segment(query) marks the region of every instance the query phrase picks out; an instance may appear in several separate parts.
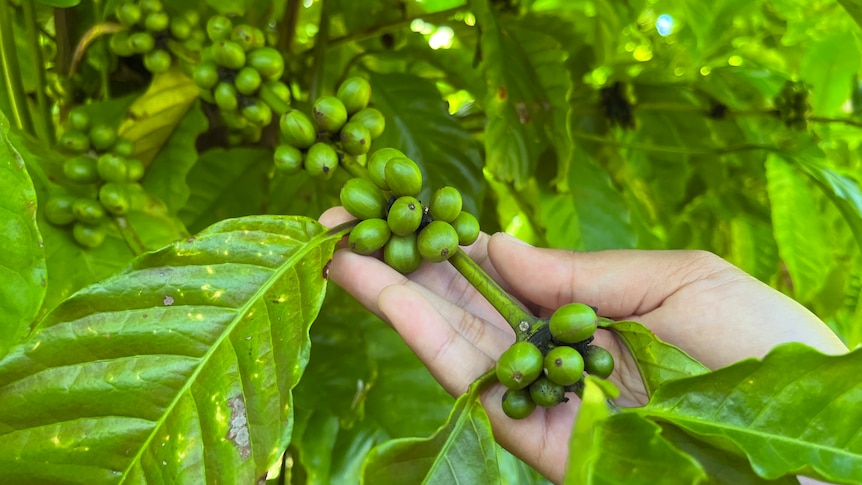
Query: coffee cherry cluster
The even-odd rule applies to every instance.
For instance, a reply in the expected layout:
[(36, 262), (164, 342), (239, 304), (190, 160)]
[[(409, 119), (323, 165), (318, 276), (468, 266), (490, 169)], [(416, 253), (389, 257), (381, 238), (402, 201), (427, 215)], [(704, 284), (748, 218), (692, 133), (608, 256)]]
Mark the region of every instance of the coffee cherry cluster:
[(287, 112), (280, 118), (280, 128), (285, 142), (276, 148), (274, 159), (276, 168), (287, 174), (296, 174), (304, 168), (309, 175), (326, 179), (333, 175), (340, 162), (339, 151), (361, 160), (370, 150), (372, 141), (381, 135), (385, 127), (385, 118), (379, 110), (368, 106), (371, 96), (371, 85), (360, 77), (350, 77), (340, 85), (335, 96), (322, 96), (313, 103), (311, 117), (296, 109)]
[(523, 419), (529, 416), (537, 406), (552, 407), (567, 401), (566, 392), (580, 392), (583, 388), (584, 372), (605, 379), (613, 372), (614, 362), (612, 355), (602, 347), (590, 345), (598, 324), (598, 317), (593, 307), (580, 303), (571, 303), (563, 306), (556, 310), (547, 323), (551, 341), (546, 345), (538, 346), (531, 341), (518, 341), (501, 354), (496, 365), (496, 374), (500, 382), (508, 388), (502, 399), (502, 409), (507, 416), (514, 419)]
[(262, 128), (270, 124), (273, 117), (273, 111), (267, 100), (287, 104), (291, 101), (289, 88), (280, 81), (285, 66), (284, 59), (279, 51), (267, 45), (267, 38), (262, 30), (247, 24), (234, 25), (230, 19), (221, 15), (215, 15), (207, 21), (206, 34), (212, 44), (204, 48), (201, 55), (202, 61), (193, 68), (192, 76), (200, 91), (201, 99), (218, 106), (225, 124), (233, 131), (242, 133), (244, 140), (255, 142), (260, 139)]
[(112, 52), (121, 57), (129, 57), (135, 55), (143, 55), (144, 68), (153, 73), (160, 73), (169, 69), (173, 60), (169, 44), (174, 42), (193, 52), (200, 51), (205, 37), (203, 30), (199, 27), (200, 17), (196, 11), (190, 11), (171, 17), (165, 10), (161, 0), (139, 0), (137, 1), (127, 1), (117, 6), (115, 13), (117, 20), (127, 29), (116, 33), (111, 37), (109, 45)]
[(72, 230), (75, 240), (84, 247), (93, 248), (101, 245), (105, 237), (104, 224), (108, 214), (124, 215), (130, 208), (130, 192), (144, 175), (145, 166), (140, 160), (133, 158), (134, 146), (131, 141), (119, 137), (113, 127), (105, 124), (92, 124), (89, 116), (83, 110), (75, 109), (69, 113), (69, 129), (60, 138), (59, 143), (61, 150), (72, 155), (63, 163), (63, 172), (68, 185), (92, 187), (95, 197), (60, 196), (51, 198), (46, 204), (44, 214), (49, 223), (60, 226), (74, 224)]
[(808, 128), (808, 123), (807, 118), (811, 115), (812, 107), (810, 103), (808, 86), (804, 83), (800, 82), (787, 81), (784, 85), (780, 93), (776, 96), (774, 103), (778, 117), (784, 122), (786, 126), (792, 129), (803, 131)]
[(462, 198), (460, 192), (452, 187), (443, 187), (434, 193), (428, 206), (424, 206), (417, 198), (422, 187), (422, 175), (418, 165), (397, 149), (385, 148), (373, 153), (368, 161), (369, 179), (354, 178), (347, 181), (340, 192), (341, 203), (349, 213), (361, 220), (351, 232), (349, 238), (349, 245), (354, 252), (368, 256), (382, 249), (383, 261), (404, 275), (417, 270), (422, 261), (441, 262), (446, 260), (456, 252), (459, 245), (470, 245), (479, 237), (479, 221), (471, 214), (462, 210)]

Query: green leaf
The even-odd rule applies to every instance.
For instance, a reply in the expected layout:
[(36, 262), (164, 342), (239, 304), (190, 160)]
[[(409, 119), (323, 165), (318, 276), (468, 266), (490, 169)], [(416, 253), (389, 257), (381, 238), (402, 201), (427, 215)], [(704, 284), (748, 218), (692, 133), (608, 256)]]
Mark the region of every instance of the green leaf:
[(430, 200), (431, 192), (445, 185), (453, 186), (461, 191), (464, 202), (464, 209), (478, 216), (485, 189), (482, 173), (482, 164), (477, 145), (468, 132), (463, 129), (447, 111), (439, 92), (433, 84), (426, 80), (407, 74), (386, 74), (370, 73), (370, 82), (373, 87), (372, 102), (385, 115), (387, 126), (380, 138), (374, 141), (371, 151), (384, 147), (395, 147), (418, 163), (422, 169), (425, 181), (421, 200)]
[(596, 431), (595, 441), (592, 448), (595, 458), (589, 469), (587, 479), (578, 483), (591, 484), (649, 485), (664, 484), (672, 485), (699, 483), (707, 478), (705, 471), (695, 459), (677, 448), (660, 434), (661, 428), (656, 424), (636, 414), (630, 413), (622, 413), (611, 417), (601, 423)]
[(814, 159), (801, 155), (797, 160), (801, 169), (805, 171), (835, 206), (839, 210), (856, 240), (858, 247), (862, 250), (862, 190), (858, 176), (855, 180), (838, 172), (833, 168), (826, 166), (821, 159)]
[(63, 8), (68, 8), (77, 6), (82, 0), (36, 0), (37, 2), (50, 7)]
[(837, 0), (838, 4), (840, 4), (850, 15), (859, 26), (862, 27), (862, 1), (858, 0)]
[(498, 21), (487, 0), (470, 0), (470, 5), (481, 30), (481, 45), (482, 67), (487, 87), (484, 103), (487, 119), (484, 136), (485, 146), (486, 166), (497, 179), (504, 182), (513, 182), (519, 190), (532, 174), (536, 161), (544, 146), (543, 128), (547, 115), (545, 108), (547, 101), (541, 90), (541, 83), (534, 73), (529, 57), (515, 36)]
[(708, 368), (677, 347), (661, 340), (642, 324), (632, 321), (616, 321), (606, 326), (622, 339), (635, 361), (649, 396), (664, 383), (671, 380), (703, 374), (709, 372)]
[(564, 481), (564, 485), (579, 485), (588, 483), (592, 464), (600, 452), (596, 442), (598, 428), (611, 414), (607, 399), (618, 397), (619, 391), (612, 383), (587, 375), (577, 417), (569, 442), (569, 457)]
[(35, 188), (26, 168), (24, 157), (15, 147), (7, 136), (10, 127), (7, 119), (0, 112), (0, 247), (4, 248), (0, 256), (0, 281), (6, 282), (0, 288), (0, 357), (19, 340), (33, 322), (45, 298), (47, 278), (45, 256), (41, 234), (36, 223), (36, 211), (37, 205)]
[(149, 166), (173, 133), (198, 96), (198, 89), (194, 82), (176, 65), (168, 71), (155, 75), (147, 91), (132, 103), (124, 120), (118, 128), (119, 135), (132, 141), (135, 145), (134, 156)]
[(288, 443), (291, 434), (293, 407), (291, 392), (302, 374), (309, 352), (308, 330), (320, 307), (326, 287), (323, 269), (343, 233), (329, 233), (313, 219), (264, 216), (224, 221), (191, 238), (136, 259), (123, 273), (77, 292), (45, 318), (31, 337), (0, 362), (0, 482), (102, 483), (124, 481), (135, 484), (150, 481), (252, 483), (263, 476)]
[(763, 221), (758, 217), (747, 215), (740, 215), (730, 220), (730, 231), (731, 251), (728, 259), (733, 263), (748, 273), (764, 282), (768, 282), (777, 271), (779, 267), (778, 249), (773, 234), (772, 227), (768, 221)]
[(188, 236), (188, 232), (179, 219), (169, 214), (168, 209), (162, 201), (140, 187), (133, 185), (129, 187), (131, 202), (130, 211), (123, 216), (115, 218), (116, 224), (129, 246), (135, 249), (137, 253), (158, 249), (168, 244)]
[(700, 441), (676, 427), (667, 423), (659, 423), (662, 427), (662, 436), (683, 452), (689, 454), (701, 465), (708, 475), (708, 479), (703, 483), (713, 485), (798, 485), (799, 481), (794, 476), (787, 476), (773, 480), (767, 480), (756, 475), (745, 459), (725, 452), (704, 442)]
[(850, 97), (851, 82), (860, 66), (859, 53), (855, 40), (856, 33), (840, 30), (831, 33), (823, 39), (814, 41), (812, 46), (807, 50), (800, 67), (800, 77), (812, 86), (811, 103), (814, 114), (822, 116), (832, 116), (841, 113), (842, 106)]
[(170, 214), (176, 214), (185, 204), (189, 197), (190, 190), (186, 182), (186, 177), (198, 159), (196, 140), (199, 135), (207, 130), (208, 123), (198, 101), (184, 115), (148, 167), (141, 184), (147, 191), (160, 199), (167, 207)]
[(242, 216), (259, 213), (263, 202), (260, 187), (272, 167), (272, 151), (256, 148), (233, 148), (228, 150), (217, 148), (202, 153), (186, 178), (190, 189), (190, 195), (186, 204), (179, 213), (179, 217), (191, 232), (198, 231), (209, 225), (225, 218)]
[(495, 444), (489, 421), (480, 400), (480, 394), (484, 388), (478, 380), (469, 391), (457, 400), (448, 420), (435, 434), (428, 438), (405, 438), (388, 441), (372, 449), (368, 455), (363, 470), (362, 483), (378, 485), (411, 483), (436, 484), (469, 483), (497, 483), (499, 479)]
[(859, 431), (859, 424), (862, 420), (862, 384), (857, 377), (862, 360), (862, 350), (839, 356), (827, 356), (799, 343), (789, 343), (776, 347), (763, 360), (749, 359), (704, 375), (671, 381), (656, 391), (648, 405), (635, 411), (641, 415), (672, 423), (703, 441), (747, 458), (758, 475), (768, 479), (775, 479), (788, 474), (800, 474), (838, 483), (857, 483), (862, 465), (862, 435)]
[(778, 155), (770, 154), (767, 159), (766, 166), (767, 183), (770, 202), (775, 239), (778, 245), (779, 253), (786, 265), (794, 284), (794, 292), (799, 299), (805, 301), (815, 293), (826, 279), (831, 265), (826, 238), (827, 230), (824, 226), (811, 189), (807, 183), (805, 177)]

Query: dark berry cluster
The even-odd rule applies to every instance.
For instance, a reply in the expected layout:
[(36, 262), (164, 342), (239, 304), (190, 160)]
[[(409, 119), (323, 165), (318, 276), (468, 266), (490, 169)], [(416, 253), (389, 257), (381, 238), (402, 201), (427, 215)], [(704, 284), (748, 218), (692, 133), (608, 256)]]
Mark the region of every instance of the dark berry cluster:
[(812, 107), (809, 97), (809, 90), (807, 85), (802, 82), (787, 81), (780, 92), (776, 97), (774, 102), (778, 117), (791, 129), (803, 131), (808, 128), (808, 122), (807, 118), (811, 115)]
[(506, 415), (514, 419), (527, 418), (537, 406), (552, 407), (567, 401), (565, 393), (570, 391), (579, 392), (583, 389), (584, 372), (602, 378), (608, 377), (614, 369), (614, 359), (608, 351), (601, 347), (590, 344), (597, 328), (598, 318), (594, 308), (581, 303), (571, 303), (563, 306), (556, 310), (547, 323), (551, 339), (544, 351), (530, 341), (518, 341), (501, 354), (495, 367), (498, 380), (508, 388), (502, 399), (502, 408)]

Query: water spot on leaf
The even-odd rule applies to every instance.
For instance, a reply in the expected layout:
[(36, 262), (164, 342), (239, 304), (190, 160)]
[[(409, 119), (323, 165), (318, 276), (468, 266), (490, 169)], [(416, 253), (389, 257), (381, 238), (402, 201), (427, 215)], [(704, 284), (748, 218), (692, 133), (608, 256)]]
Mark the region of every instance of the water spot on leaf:
[(238, 449), (243, 460), (248, 459), (251, 453), (249, 432), (245, 404), (241, 395), (238, 395), (228, 400), (228, 406), (231, 408), (230, 427), (226, 436)]
[(174, 299), (172, 296), (168, 295), (166, 295), (163, 299), (163, 304), (166, 306), (170, 306), (174, 304)]

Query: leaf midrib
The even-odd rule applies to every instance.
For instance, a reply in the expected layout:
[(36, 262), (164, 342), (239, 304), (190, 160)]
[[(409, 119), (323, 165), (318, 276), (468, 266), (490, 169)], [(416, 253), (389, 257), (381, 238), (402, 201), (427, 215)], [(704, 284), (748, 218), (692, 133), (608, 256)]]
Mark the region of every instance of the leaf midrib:
[[(200, 357), (200, 363), (178, 391), (171, 403), (167, 406), (151, 432), (144, 442), (142, 442), (135, 456), (130, 460), (129, 464), (123, 472), (120, 483), (124, 483), (134, 465), (139, 462), (144, 451), (154, 439), (158, 431), (165, 422), (168, 415), (170, 415), (182, 397), (187, 393), (215, 352), (232, 333), (235, 328), (254, 303), (260, 299), (289, 269), (294, 267), (295, 263), (319, 245), (311, 244), (320, 239), (332, 238), (326, 230), (302, 244), (299, 250), (297, 251), (281, 265), (275, 269), (272, 276), (241, 306), (237, 308), (237, 314), (226, 328), (206, 353)], [(243, 232), (240, 228), (229, 232)], [(220, 232), (221, 236), (230, 233)]]

